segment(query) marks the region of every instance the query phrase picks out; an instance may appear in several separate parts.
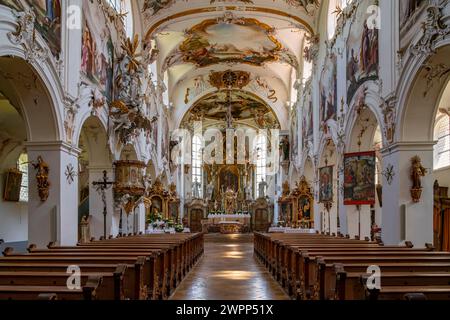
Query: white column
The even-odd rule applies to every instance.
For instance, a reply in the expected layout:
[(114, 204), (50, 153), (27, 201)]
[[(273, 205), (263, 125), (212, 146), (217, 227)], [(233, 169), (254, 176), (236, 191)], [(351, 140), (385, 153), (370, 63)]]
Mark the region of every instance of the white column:
[(337, 191), (338, 193), (338, 203), (339, 209), (338, 207), (340, 227), (339, 230), (340, 233), (346, 235), (346, 234), (350, 234), (349, 230), (348, 215), (347, 217), (348, 213), (347, 211), (348, 207), (344, 205), (344, 196), (343, 191), (339, 189), (343, 186), (342, 181), (344, 181), (344, 174), (343, 170), (338, 172), (339, 178), (339, 187)]
[[(104, 217), (103, 213), (104, 209), (104, 205), (102, 199), (102, 195), (93, 184), (93, 182), (98, 182), (103, 181), (103, 173), (105, 170), (110, 182), (114, 181), (114, 175), (112, 166), (107, 167), (103, 166), (89, 166), (89, 214), (92, 216), (90, 228), (91, 236), (97, 239), (104, 235)], [(114, 208), (113, 187), (112, 185), (105, 191), (106, 195), (107, 210), (106, 223), (107, 238), (110, 235), (117, 235), (118, 231), (118, 216), (114, 212)]]
[(137, 217), (136, 216), (137, 222), (137, 232), (145, 232), (145, 217), (146, 209), (144, 204), (140, 204), (136, 209), (136, 213)]
[(62, 56), (64, 59), (64, 86), (70, 96), (76, 97), (78, 93), (78, 85), (79, 77), (75, 77), (74, 75), (78, 75), (80, 71), (81, 60), (82, 26), (82, 10), (83, 0), (67, 0), (61, 2), (62, 8), (62, 41), (63, 45), (62, 52)]
[[(396, 245), (405, 241), (411, 241), (415, 247), (424, 247), (425, 243), (433, 243), (433, 191), (434, 177), (432, 173), (433, 163), (433, 150), (434, 142), (402, 142), (382, 150), (383, 158), (383, 200), (382, 223), (382, 239), (385, 244), (392, 244)], [(411, 176), (411, 159), (415, 156), (419, 156), (422, 161), (422, 165), (427, 169), (428, 173), (422, 180), (422, 185), (423, 189), (421, 199), (419, 203), (414, 203), (411, 197), (410, 190), (412, 185)], [(392, 181), (388, 181), (386, 174), (391, 171), (393, 174)]]
[[(28, 228), (29, 244), (35, 244), (39, 247), (45, 247), (49, 242), (54, 241), (62, 245), (75, 245), (78, 240), (78, 180), (76, 176), (71, 180), (65, 175), (71, 166), (75, 174), (78, 172), (78, 158), (80, 150), (73, 147), (63, 142), (41, 142), (39, 143), (26, 143), (29, 160), (29, 179)], [(36, 163), (39, 156), (49, 165), (49, 179), (50, 185), (49, 192), (49, 196), (46, 201), (42, 201), (38, 192), (36, 176), (36, 171), (32, 163)]]

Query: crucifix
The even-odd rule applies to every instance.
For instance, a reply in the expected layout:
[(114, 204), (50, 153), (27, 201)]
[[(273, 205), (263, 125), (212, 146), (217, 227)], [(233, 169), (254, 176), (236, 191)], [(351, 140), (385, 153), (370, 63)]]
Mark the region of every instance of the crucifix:
[(109, 179), (107, 175), (107, 171), (105, 169), (103, 172), (103, 179), (99, 181), (96, 181), (92, 183), (98, 193), (100, 193), (102, 197), (102, 201), (104, 206), (103, 210), (104, 220), (104, 238), (106, 239), (107, 235), (106, 234), (106, 221), (107, 211), (106, 194), (106, 190), (107, 190), (115, 183), (113, 182), (108, 181)]
[(232, 106), (231, 87), (231, 86), (228, 87), (227, 96), (227, 113), (226, 115), (227, 129), (232, 129), (233, 127), (233, 123)]

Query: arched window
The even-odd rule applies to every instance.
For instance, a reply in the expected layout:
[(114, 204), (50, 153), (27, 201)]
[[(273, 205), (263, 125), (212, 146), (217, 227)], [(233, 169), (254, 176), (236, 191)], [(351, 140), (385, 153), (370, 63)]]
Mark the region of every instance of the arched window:
[(329, 3), (328, 13), (327, 18), (328, 19), (327, 23), (328, 39), (332, 39), (334, 37), (337, 23), (337, 19), (336, 10), (339, 3), (338, 0), (330, 0)]
[(124, 23), (127, 37), (132, 38), (134, 34), (132, 5), (130, 0), (108, 0), (108, 1), (113, 8), (119, 13), (124, 15)]
[(202, 160), (203, 156), (202, 149), (202, 139), (198, 136), (197, 135), (193, 137), (192, 144), (192, 185), (194, 189), (194, 183), (199, 183), (200, 185), (200, 190), (199, 197), (201, 198), (203, 195), (203, 179)]
[(256, 177), (255, 184), (256, 182), (255, 190), (258, 190), (259, 183), (263, 181), (262, 180), (266, 181), (266, 177), (267, 155), (267, 137), (263, 134), (261, 134), (257, 136), (256, 141), (255, 148), (256, 146)]
[(20, 201), (23, 202), (28, 202), (29, 197), (28, 192), (28, 156), (26, 153), (22, 153), (19, 158), (17, 162), (17, 166), (20, 172), (21, 170), (22, 174), (22, 179), (20, 193)]
[(338, 11), (341, 10), (345, 9), (353, 0), (330, 0), (329, 2), (328, 15), (327, 27), (328, 33), (328, 38), (331, 39), (334, 37), (337, 25), (338, 15)]
[(434, 148), (434, 168), (435, 170), (450, 166), (450, 118), (448, 114), (439, 113), (435, 127), (435, 140), (438, 141)]

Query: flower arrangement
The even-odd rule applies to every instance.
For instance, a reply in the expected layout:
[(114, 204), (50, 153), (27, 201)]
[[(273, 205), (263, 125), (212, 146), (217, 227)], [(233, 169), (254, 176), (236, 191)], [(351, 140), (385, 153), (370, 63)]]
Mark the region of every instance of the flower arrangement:
[(158, 212), (158, 213), (151, 213), (147, 220), (148, 225), (150, 225), (154, 228), (152, 229), (164, 229), (167, 223), (167, 220), (164, 220), (162, 214)]
[(181, 224), (176, 224), (175, 227), (175, 231), (178, 233), (182, 233), (184, 230), (184, 226)]

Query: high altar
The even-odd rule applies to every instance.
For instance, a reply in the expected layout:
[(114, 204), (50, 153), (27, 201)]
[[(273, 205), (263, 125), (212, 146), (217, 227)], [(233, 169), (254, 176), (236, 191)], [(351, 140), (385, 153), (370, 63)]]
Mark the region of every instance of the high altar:
[(204, 232), (223, 233), (246, 233), (254, 230), (259, 231), (267, 231), (271, 223), (273, 214), (273, 207), (266, 198), (260, 197), (255, 202), (254, 181), (255, 177), (254, 166), (249, 164), (237, 165), (219, 165), (215, 164), (209, 165), (204, 165), (205, 180), (205, 199), (193, 199), (186, 204), (187, 214), (189, 218), (189, 224), (191, 229), (200, 230)]

